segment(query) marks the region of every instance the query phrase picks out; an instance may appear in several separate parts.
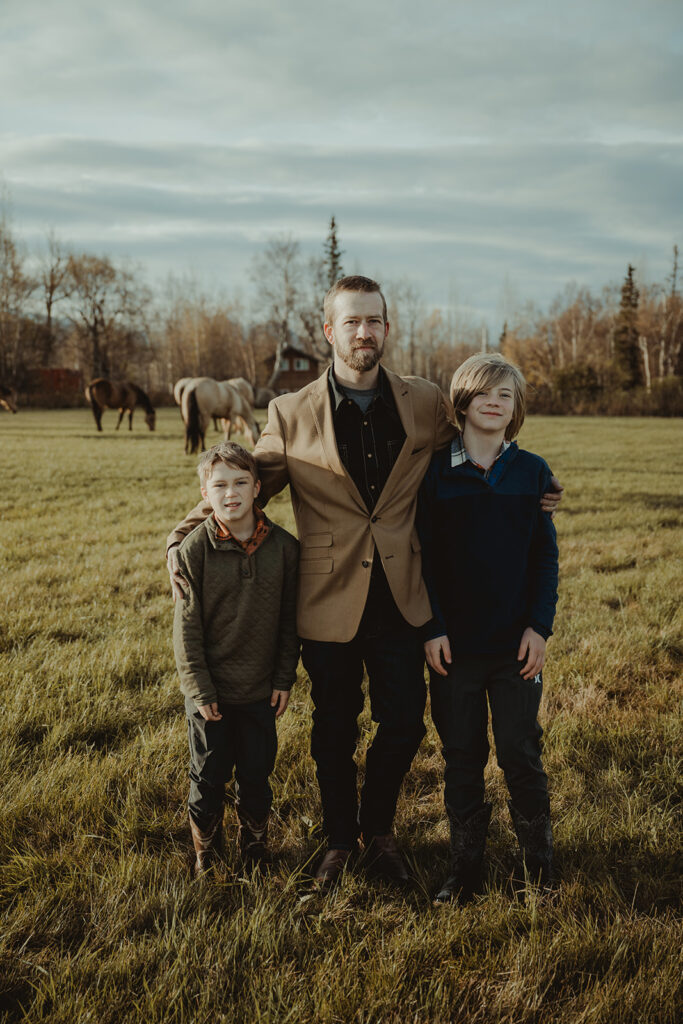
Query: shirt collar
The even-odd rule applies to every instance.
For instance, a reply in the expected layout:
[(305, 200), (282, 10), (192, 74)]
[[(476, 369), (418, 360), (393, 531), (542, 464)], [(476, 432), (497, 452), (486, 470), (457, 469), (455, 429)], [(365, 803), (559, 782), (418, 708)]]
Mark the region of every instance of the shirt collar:
[[(328, 372), (328, 380), (333, 402), (333, 409), (336, 414), (342, 402), (348, 399), (343, 387), (337, 379), (334, 373), (333, 366), (331, 365)], [(380, 398), (387, 403), (387, 393), (390, 393), (390, 385), (386, 374), (380, 364), (376, 388), (376, 400)]]
[[(468, 461), (478, 468), (483, 469), (469, 454), (466, 449), (464, 443), (463, 434), (458, 432), (451, 443), (450, 457), (451, 459), (451, 469), (463, 464)], [(502, 442), (501, 448), (494, 462), (500, 458), (510, 446), (512, 443), (504, 439)]]
[(216, 533), (216, 538), (222, 540), (230, 540), (237, 544), (249, 554), (253, 553), (260, 545), (268, 534), (270, 529), (263, 511), (256, 505), (254, 505), (255, 527), (251, 537), (244, 541), (241, 541), (233, 536), (216, 518), (214, 513), (213, 517)]

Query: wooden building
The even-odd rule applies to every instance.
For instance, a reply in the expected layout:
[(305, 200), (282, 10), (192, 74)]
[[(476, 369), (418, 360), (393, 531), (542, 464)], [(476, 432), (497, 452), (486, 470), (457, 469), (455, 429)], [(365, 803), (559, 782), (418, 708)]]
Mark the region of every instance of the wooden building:
[[(276, 393), (283, 391), (294, 392), (318, 378), (323, 368), (325, 361), (300, 343), (296, 345), (290, 344), (284, 349), (282, 357), (280, 371), (272, 387)], [(275, 362), (275, 356), (271, 355), (264, 361), (270, 378)]]

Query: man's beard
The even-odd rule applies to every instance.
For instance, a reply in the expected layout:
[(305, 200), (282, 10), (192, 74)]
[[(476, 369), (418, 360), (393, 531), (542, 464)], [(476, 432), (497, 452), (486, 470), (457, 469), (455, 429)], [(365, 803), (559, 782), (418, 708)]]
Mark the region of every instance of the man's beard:
[(383, 342), (378, 348), (374, 346), (370, 349), (364, 348), (354, 348), (350, 346), (347, 348), (337, 348), (337, 353), (342, 362), (348, 367), (356, 372), (366, 372), (372, 369), (378, 364), (382, 357), (384, 348)]

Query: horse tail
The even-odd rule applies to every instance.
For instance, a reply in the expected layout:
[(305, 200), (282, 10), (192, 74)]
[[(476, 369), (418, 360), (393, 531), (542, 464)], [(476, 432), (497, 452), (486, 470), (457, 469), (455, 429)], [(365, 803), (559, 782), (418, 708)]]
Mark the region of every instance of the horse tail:
[(102, 431), (102, 427), (101, 423), (103, 410), (105, 406), (98, 400), (98, 393), (104, 384), (109, 383), (100, 377), (90, 382), (85, 389), (85, 395), (88, 402), (90, 403), (98, 431)]
[(201, 431), (200, 416), (196, 393), (196, 389), (192, 388), (187, 398), (186, 445), (186, 451), (189, 444), (190, 453), (193, 454), (199, 450), (201, 441)]

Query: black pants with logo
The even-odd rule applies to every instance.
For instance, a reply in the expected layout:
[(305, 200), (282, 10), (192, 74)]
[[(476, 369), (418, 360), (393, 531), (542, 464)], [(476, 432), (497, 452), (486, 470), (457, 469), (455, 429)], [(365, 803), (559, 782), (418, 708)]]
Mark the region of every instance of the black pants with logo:
[(205, 721), (193, 701), (186, 698), (185, 704), (190, 752), (190, 782), (189, 811), (200, 828), (206, 828), (217, 814), (222, 814), (226, 784), (235, 773), (236, 791), (241, 807), (258, 822), (265, 819), (271, 807), (272, 795), (269, 779), (274, 767), (277, 750), (277, 740), (274, 708), (270, 706), (270, 697), (248, 704), (218, 704), (223, 720), (216, 722)]
[(488, 727), (488, 704), (491, 709), (492, 726), (498, 764), (503, 771), (513, 805), (529, 821), (548, 808), (547, 778), (541, 762), (541, 729), (537, 717), (542, 691), (542, 677), (526, 680), (519, 674), (523, 663), (516, 660), (516, 656), (483, 655), (479, 656), (462, 656), (455, 651), (447, 678), (430, 672), (431, 714), (442, 744), (445, 761), (445, 804), (449, 814), (464, 821), (484, 803), (484, 771), (489, 756)]
[[(314, 704), (311, 750), (316, 765), (323, 812), (323, 828), (330, 847), (351, 849), (361, 830), (365, 838), (390, 833), (401, 783), (425, 734), (423, 718), (426, 697), (423, 650), (417, 630), (402, 621), (399, 626), (373, 635), (359, 634), (348, 643), (302, 640), (302, 661), (311, 681), (311, 691)], [(359, 807), (355, 754), (359, 733), (357, 719), (365, 704), (362, 686), (364, 666), (368, 673), (371, 714), (378, 727), (367, 754), (365, 776)]]

